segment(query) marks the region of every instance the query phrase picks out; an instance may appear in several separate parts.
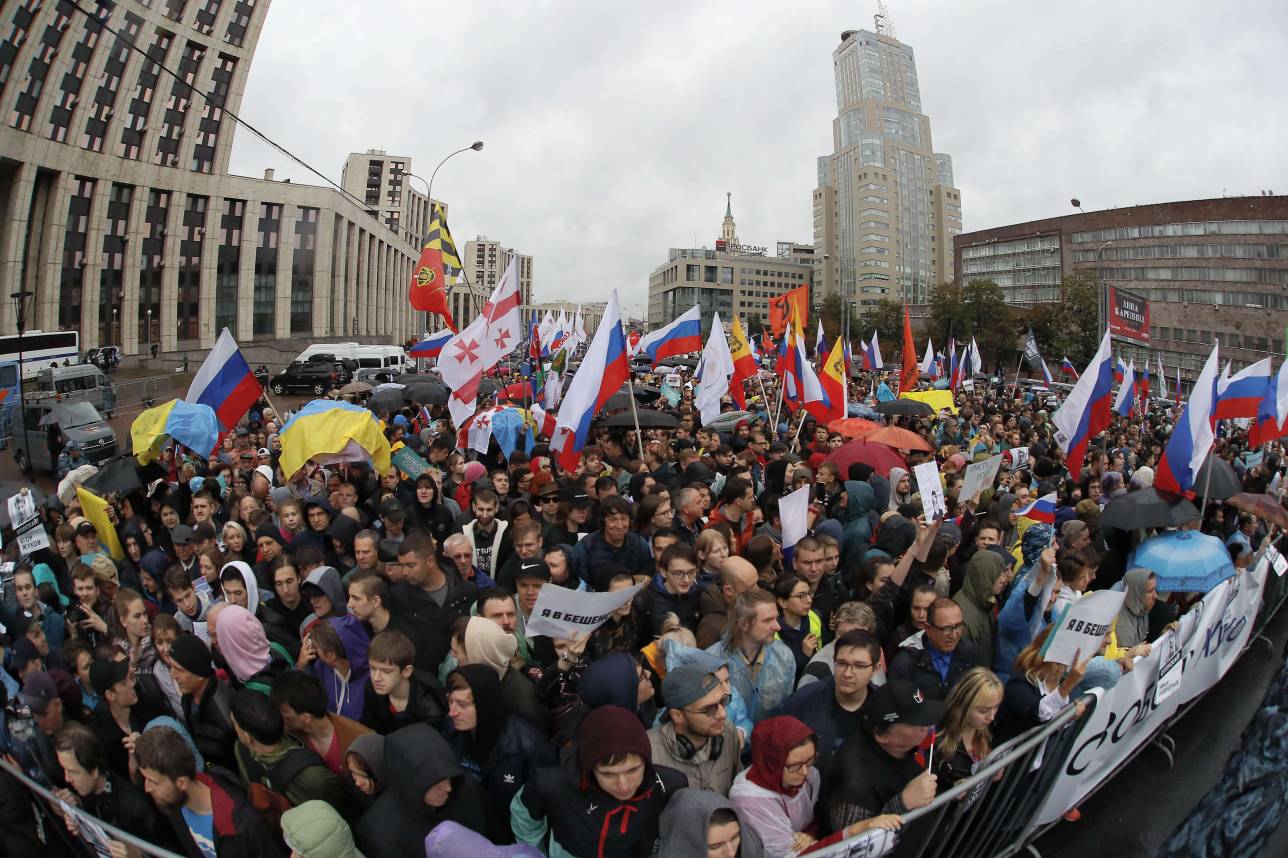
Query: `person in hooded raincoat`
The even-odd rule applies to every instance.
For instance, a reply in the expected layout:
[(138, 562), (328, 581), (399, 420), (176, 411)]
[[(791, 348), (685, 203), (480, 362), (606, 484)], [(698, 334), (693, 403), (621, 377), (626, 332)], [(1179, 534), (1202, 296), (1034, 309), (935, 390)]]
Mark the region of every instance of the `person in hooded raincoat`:
[(1010, 571), (1006, 560), (995, 550), (978, 551), (968, 563), (963, 587), (952, 599), (961, 607), (966, 635), (976, 648), (978, 664), (987, 666), (993, 663), (995, 651), (996, 623), (993, 613), (994, 598), (1005, 588), (1010, 579)]
[(660, 841), (657, 855), (700, 856), (719, 849), (727, 850), (716, 854), (728, 854), (728, 845), (737, 842), (737, 858), (761, 858), (774, 853), (767, 853), (759, 835), (748, 819), (729, 799), (713, 791), (690, 788), (685, 788), (678, 791), (660, 818)]

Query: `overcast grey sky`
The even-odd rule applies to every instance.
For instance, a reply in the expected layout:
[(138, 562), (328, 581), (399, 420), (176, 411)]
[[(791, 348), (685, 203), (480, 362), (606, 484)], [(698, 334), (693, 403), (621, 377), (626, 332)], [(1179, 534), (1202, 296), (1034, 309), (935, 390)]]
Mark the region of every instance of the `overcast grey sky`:
[[(631, 3), (588, 0), (473, 0), (454, 3), (405, 0), (273, 0), (241, 107), (245, 119), (338, 182), (345, 154), (375, 147), (414, 158), (413, 169), (426, 177), (445, 153), (482, 138), (485, 150), (460, 154), (440, 171), (433, 190), (452, 207), (452, 230), (459, 245), (479, 233), (533, 255), (536, 299), (602, 300), (615, 287), (627, 312), (643, 314), (649, 273), (673, 246), (712, 245), (730, 192), (742, 242), (772, 246), (778, 240), (812, 241), (811, 197), (817, 156), (830, 150), (835, 101), (831, 56), (843, 29), (871, 28), (876, 1), (772, 3), (759, 0)], [(1073, 195), (1088, 208), (1288, 190), (1288, 117), (1283, 68), (1288, 46), (1288, 4), (1278, 0), (1039, 3), (994, 0), (889, 0), (897, 36), (915, 49), (924, 110), (930, 115), (935, 149), (952, 154), (967, 231), (1067, 212)], [(254, 176), (273, 166), (279, 178), (317, 182), (309, 173), (239, 129), (232, 159), (233, 172)]]

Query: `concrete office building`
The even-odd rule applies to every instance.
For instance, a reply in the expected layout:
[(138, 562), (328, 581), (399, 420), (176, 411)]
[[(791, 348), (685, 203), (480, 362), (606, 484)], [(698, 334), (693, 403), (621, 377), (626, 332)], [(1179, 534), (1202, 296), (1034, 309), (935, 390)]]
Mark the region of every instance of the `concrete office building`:
[(606, 301), (582, 303), (560, 299), (558, 300), (536, 302), (531, 307), (529, 312), (532, 318), (542, 319), (548, 311), (556, 320), (562, 309), (569, 321), (573, 319), (575, 313), (580, 312), (583, 319), (583, 325), (588, 339), (593, 336), (603, 317), (606, 306)]
[[(426, 181), (412, 172), (412, 159), (407, 156), (392, 156), (380, 149), (370, 149), (363, 153), (352, 153), (347, 158), (341, 174), (341, 185), (347, 193), (362, 200), (369, 212), (412, 245), (421, 246), (427, 233), (431, 214), (429, 198), (410, 187), (410, 180), (414, 178)], [(446, 213), (448, 207), (440, 201)]]
[(954, 187), (951, 156), (933, 151), (929, 118), (923, 113), (913, 49), (896, 39), (886, 17), (878, 15), (876, 31), (846, 30), (833, 54), (838, 116), (833, 122), (833, 152), (817, 159), (818, 176), (813, 201), (816, 282), (825, 295), (839, 291), (845, 300), (861, 308), (886, 299), (925, 304), (932, 289), (951, 277), (952, 237), (962, 229), (960, 192)]
[(532, 283), (533, 259), (531, 255), (522, 254), (498, 241), (491, 240), (483, 236), (476, 236), (473, 240), (467, 241), (461, 249), (464, 275), (468, 282), (455, 284), (449, 297), (449, 305), (459, 325), (466, 325), (473, 319), (499, 283), (512, 258), (518, 257), (520, 300), (525, 316), (529, 313), (532, 303)]
[[(189, 354), (211, 346), (224, 326), (267, 361), (274, 345), (293, 354), (300, 342), (334, 337), (398, 343), (424, 328), (423, 314), (412, 312), (405, 295), (419, 247), (368, 213), (366, 203), (330, 188), (228, 174), (237, 111), (269, 3), (265, 0), (118, 0), (76, 5), (66, 0), (24, 0), (4, 4), (0, 16), (0, 295), (25, 290), (35, 294), (25, 323), (28, 330), (78, 329), (83, 348), (115, 343), (128, 355), (150, 351)], [(13, 301), (0, 301), (0, 332), (16, 329)]]
[(1147, 354), (1156, 368), (1159, 355), (1171, 375), (1179, 365), (1185, 378), (1197, 376), (1216, 339), (1220, 341), (1222, 358), (1231, 360), (1236, 370), (1269, 355), (1278, 359), (1284, 356), (1284, 334), (1288, 319), (1288, 196), (1253, 196), (1152, 204), (1061, 216), (961, 234), (954, 240), (954, 269), (959, 280), (992, 279), (1004, 289), (1007, 302), (1020, 307), (1059, 301), (1061, 278), (1082, 270), (1096, 271), (1101, 282), (1142, 296), (1149, 300), (1149, 342), (1123, 341), (1115, 349), (1140, 366)]
[(770, 256), (766, 247), (741, 245), (737, 242), (736, 227), (731, 211), (731, 203), (727, 202), (726, 213), (715, 248), (671, 248), (666, 262), (656, 267), (649, 275), (647, 325), (650, 330), (670, 322), (696, 304), (700, 307), (704, 332), (709, 329), (713, 312), (719, 312), (726, 324), (735, 314), (741, 318), (750, 335), (769, 320), (769, 300), (802, 285), (811, 285), (814, 271), (811, 246), (792, 242), (777, 242), (776, 256)]

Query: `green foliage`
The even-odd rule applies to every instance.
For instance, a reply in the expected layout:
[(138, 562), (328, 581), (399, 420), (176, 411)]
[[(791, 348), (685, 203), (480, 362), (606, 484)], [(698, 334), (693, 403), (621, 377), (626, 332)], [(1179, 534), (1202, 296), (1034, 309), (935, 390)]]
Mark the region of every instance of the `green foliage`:
[(1080, 271), (1064, 278), (1061, 284), (1061, 301), (1054, 303), (1037, 305), (1023, 313), (1023, 319), (1032, 327), (1039, 347), (1051, 368), (1065, 355), (1080, 369), (1093, 357), (1102, 333), (1099, 327), (1099, 284), (1093, 271)]
[[(832, 293), (824, 296), (821, 312), (825, 334), (830, 340), (838, 335), (842, 329), (843, 303), (841, 295), (837, 293)], [(851, 306), (850, 331), (852, 340), (862, 339), (861, 331), (865, 324), (861, 316)]]
[(1019, 331), (1015, 311), (1005, 303), (1003, 289), (991, 280), (971, 280), (963, 287), (953, 280), (934, 288), (930, 297), (930, 333), (932, 340), (943, 347), (951, 335), (959, 343), (975, 338), (986, 366), (991, 366), (996, 360), (1011, 361), (1016, 350)]
[(865, 341), (870, 339), (872, 331), (876, 330), (886, 362), (890, 363), (890, 357), (898, 352), (902, 343), (904, 311), (901, 303), (887, 299), (865, 308), (861, 318), (853, 328), (853, 337), (855, 341)]

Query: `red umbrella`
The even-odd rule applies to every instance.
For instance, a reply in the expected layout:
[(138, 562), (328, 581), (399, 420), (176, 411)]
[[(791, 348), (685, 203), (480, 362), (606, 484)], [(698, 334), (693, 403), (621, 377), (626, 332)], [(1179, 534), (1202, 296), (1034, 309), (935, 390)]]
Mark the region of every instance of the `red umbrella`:
[(908, 430), (893, 426), (885, 426), (864, 436), (864, 440), (874, 443), (883, 444), (899, 450), (915, 450), (927, 452), (933, 452), (933, 448), (920, 436)]
[(890, 469), (894, 467), (907, 468), (906, 462), (894, 449), (884, 444), (871, 442), (865, 439), (849, 441), (835, 450), (827, 457), (827, 461), (837, 464), (843, 479), (848, 479), (849, 465), (859, 462), (870, 465), (876, 473), (882, 476), (888, 476)]
[(847, 439), (851, 439), (863, 437), (882, 428), (883, 424), (861, 418), (839, 418), (830, 422), (827, 427), (829, 431), (838, 432)]

